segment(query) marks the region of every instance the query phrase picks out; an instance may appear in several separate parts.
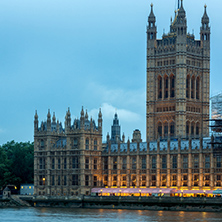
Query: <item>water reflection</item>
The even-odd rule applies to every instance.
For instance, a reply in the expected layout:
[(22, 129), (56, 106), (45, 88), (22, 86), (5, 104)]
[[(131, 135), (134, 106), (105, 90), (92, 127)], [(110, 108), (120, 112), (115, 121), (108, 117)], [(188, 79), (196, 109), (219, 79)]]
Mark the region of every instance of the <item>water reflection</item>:
[(137, 210), (126, 210), (104, 209), (85, 209), (63, 208), (2, 208), (0, 211), (0, 221), (3, 222), (13, 221), (22, 222), (26, 221), (31, 222), (36, 222), (40, 221), (49, 222), (58, 222), (62, 221), (77, 222), (104, 222), (102, 221), (109, 222), (121, 221), (134, 222), (190, 222), (194, 221), (201, 222), (213, 222), (222, 221), (222, 213), (199, 212), (169, 211), (159, 211)]

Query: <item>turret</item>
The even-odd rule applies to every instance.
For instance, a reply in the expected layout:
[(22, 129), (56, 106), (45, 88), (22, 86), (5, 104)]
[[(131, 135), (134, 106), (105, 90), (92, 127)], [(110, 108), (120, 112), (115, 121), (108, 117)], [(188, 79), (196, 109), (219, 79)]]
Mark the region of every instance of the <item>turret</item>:
[(122, 143), (125, 143), (125, 136), (123, 132), (122, 139)]
[(85, 117), (85, 121), (89, 120), (88, 119), (88, 114), (86, 109)]
[[(93, 125), (93, 121), (91, 116), (90, 123), (90, 129), (92, 132), (94, 128)], [(88, 119), (88, 118), (87, 117), (87, 119)]]
[(34, 132), (37, 132), (38, 130), (38, 117), (37, 110), (36, 110), (34, 118)]
[(68, 131), (70, 130), (71, 126), (71, 115), (69, 107), (68, 110), (66, 114), (65, 121), (65, 130)]
[(102, 134), (102, 115), (101, 108), (100, 108), (98, 116), (98, 129)]
[(157, 29), (155, 24), (156, 20), (156, 18), (153, 12), (153, 4), (151, 4), (151, 10), (150, 14), (148, 18), (147, 34), (147, 40), (150, 41), (155, 40), (156, 38)]
[(51, 118), (50, 109), (48, 109), (47, 120), (47, 132), (51, 132)]
[(186, 38), (187, 32), (187, 28), (186, 13), (183, 7), (183, 0), (181, 0), (181, 5), (178, 11), (177, 20), (176, 24), (177, 36), (184, 36), (184, 38)]
[(210, 42), (210, 31), (209, 22), (209, 18), (207, 14), (206, 8), (208, 7), (205, 4), (204, 9), (204, 14), (202, 18), (202, 22), (201, 20), (202, 25), (200, 29), (200, 39), (204, 42)]
[(56, 121), (55, 112), (53, 112), (53, 116), (52, 121), (55, 125)]
[(84, 129), (85, 121), (84, 112), (83, 105), (82, 107), (80, 119), (80, 128), (83, 129)]

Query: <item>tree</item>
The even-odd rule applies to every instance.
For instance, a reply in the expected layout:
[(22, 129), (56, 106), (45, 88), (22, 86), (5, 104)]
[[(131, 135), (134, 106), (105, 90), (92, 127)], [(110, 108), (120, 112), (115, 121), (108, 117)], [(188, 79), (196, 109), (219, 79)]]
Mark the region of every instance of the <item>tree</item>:
[(20, 143), (13, 141), (9, 142), (8, 142), (0, 147), (0, 186), (5, 186), (8, 184), (12, 184), (18, 187), (22, 184), (31, 183), (33, 183), (34, 171), (34, 144), (29, 142), (20, 142)]

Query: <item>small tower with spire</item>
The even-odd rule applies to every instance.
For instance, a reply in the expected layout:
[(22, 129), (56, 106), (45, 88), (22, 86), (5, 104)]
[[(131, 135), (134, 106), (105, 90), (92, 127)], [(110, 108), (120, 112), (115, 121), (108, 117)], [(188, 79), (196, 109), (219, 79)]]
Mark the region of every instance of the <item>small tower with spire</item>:
[(156, 18), (153, 11), (153, 4), (151, 4), (151, 10), (150, 14), (148, 18), (147, 33), (147, 39), (148, 41), (152, 41), (156, 40), (156, 38), (157, 28), (155, 24), (156, 20)]
[(48, 109), (47, 120), (47, 132), (51, 132), (51, 118), (50, 109)]
[(119, 121), (117, 113), (115, 113), (113, 121), (113, 125), (111, 127), (111, 143), (117, 143), (121, 141), (121, 133), (120, 135), (121, 128), (119, 124)]
[(34, 118), (34, 132), (37, 132), (38, 130), (38, 117), (37, 110), (36, 110)]
[(101, 108), (100, 108), (98, 116), (98, 129), (101, 134), (102, 132), (102, 115)]
[(83, 129), (84, 129), (85, 121), (84, 112), (83, 105), (82, 108), (80, 115), (81, 113), (80, 118), (80, 128)]

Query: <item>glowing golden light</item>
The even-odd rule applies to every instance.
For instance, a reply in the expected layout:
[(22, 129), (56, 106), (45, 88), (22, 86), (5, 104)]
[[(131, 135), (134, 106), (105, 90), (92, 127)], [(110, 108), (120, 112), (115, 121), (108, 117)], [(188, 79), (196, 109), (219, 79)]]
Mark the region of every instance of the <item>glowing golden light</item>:
[(41, 179), (44, 181), (45, 181), (45, 178)]

